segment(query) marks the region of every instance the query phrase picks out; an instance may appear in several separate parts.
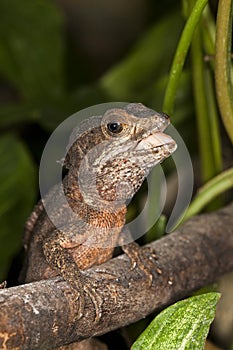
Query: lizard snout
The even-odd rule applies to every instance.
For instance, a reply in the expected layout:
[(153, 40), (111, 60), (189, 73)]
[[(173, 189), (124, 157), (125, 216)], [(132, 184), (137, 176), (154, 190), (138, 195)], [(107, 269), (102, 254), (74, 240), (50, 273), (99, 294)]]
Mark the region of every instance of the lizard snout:
[(157, 133), (154, 133), (141, 140), (138, 144), (136, 148), (137, 150), (141, 150), (152, 149), (159, 146), (163, 146), (169, 144), (175, 144), (175, 142), (172, 138), (172, 137), (164, 133), (160, 132), (155, 132)]
[(170, 118), (166, 113), (162, 112), (159, 113), (163, 116), (161, 117), (163, 117), (168, 121), (169, 121), (170, 124)]

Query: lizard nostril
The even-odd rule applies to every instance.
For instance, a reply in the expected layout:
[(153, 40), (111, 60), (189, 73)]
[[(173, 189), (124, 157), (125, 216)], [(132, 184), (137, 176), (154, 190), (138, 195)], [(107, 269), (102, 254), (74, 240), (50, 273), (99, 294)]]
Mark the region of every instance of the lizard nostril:
[(160, 113), (165, 119), (170, 120), (170, 117), (165, 113), (162, 112)]

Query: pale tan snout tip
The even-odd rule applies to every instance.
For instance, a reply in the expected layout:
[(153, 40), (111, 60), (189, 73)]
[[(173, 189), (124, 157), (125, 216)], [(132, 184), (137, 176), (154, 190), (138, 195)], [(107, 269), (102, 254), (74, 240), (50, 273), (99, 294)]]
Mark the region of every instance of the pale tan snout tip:
[(143, 149), (149, 149), (168, 144), (175, 144), (175, 142), (172, 138), (172, 137), (164, 133), (160, 132), (155, 132), (157, 133), (152, 134), (141, 140), (141, 141), (137, 146), (137, 148), (138, 150)]

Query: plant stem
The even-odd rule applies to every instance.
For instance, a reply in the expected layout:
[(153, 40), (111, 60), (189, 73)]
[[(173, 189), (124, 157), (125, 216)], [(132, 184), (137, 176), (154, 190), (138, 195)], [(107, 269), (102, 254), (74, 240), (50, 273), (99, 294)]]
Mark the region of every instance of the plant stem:
[(222, 169), (222, 165), (221, 142), (221, 137), (219, 127), (219, 114), (218, 114), (216, 98), (215, 94), (213, 77), (212, 72), (208, 68), (205, 73), (206, 89), (206, 95), (208, 107), (209, 121), (211, 138), (212, 144), (212, 148), (214, 167), (215, 171), (214, 175), (219, 174)]
[(214, 174), (214, 166), (212, 149), (209, 124), (208, 117), (208, 108), (207, 104), (205, 87), (204, 72), (204, 64), (201, 39), (201, 33), (200, 28), (197, 28), (191, 44), (192, 66), (193, 88), (197, 121), (198, 135), (198, 140), (200, 153), (201, 167), (202, 179), (204, 182), (210, 179)]
[(175, 97), (179, 80), (182, 70), (187, 54), (192, 38), (194, 31), (200, 19), (203, 10), (207, 4), (208, 0), (197, 0), (183, 30), (175, 55), (169, 75), (169, 79), (166, 90), (163, 105), (163, 111), (168, 114), (172, 114), (173, 113)]
[(200, 154), (202, 180), (204, 183), (221, 171), (221, 152), (220, 137), (218, 128), (216, 104), (215, 104), (211, 77), (209, 69), (207, 65), (204, 61), (204, 54), (202, 48), (202, 33), (201, 28), (198, 27), (193, 38), (191, 46), (192, 66), (193, 87), (195, 104), (198, 133), (198, 139)]
[(215, 75), (216, 91), (218, 103), (222, 119), (225, 126), (227, 132), (233, 144), (233, 100), (231, 80), (231, 46), (232, 24), (232, 10), (233, 4), (232, 0), (219, 0), (217, 19), (216, 36), (216, 54)]
[(201, 188), (199, 190), (196, 196), (188, 208), (182, 221), (182, 223), (194, 215), (198, 214), (204, 207), (220, 194), (221, 194), (227, 190), (233, 188), (233, 168), (232, 168), (223, 172), (208, 182)]

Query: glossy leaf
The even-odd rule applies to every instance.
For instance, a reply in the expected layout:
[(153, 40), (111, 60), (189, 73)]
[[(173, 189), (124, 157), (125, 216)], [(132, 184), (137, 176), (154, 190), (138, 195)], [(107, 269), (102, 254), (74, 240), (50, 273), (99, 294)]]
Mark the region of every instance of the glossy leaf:
[(0, 23), (0, 73), (3, 78), (16, 89), (21, 96), (34, 102), (54, 98), (61, 95), (63, 88), (62, 66), (63, 46), (61, 33), (62, 23), (62, 19), (58, 10), (50, 1), (44, 0), (36, 0), (32, 1), (28, 0), (1, 0), (0, 5), (1, 20)]
[(144, 91), (145, 87), (152, 84), (164, 74), (167, 73), (171, 63), (171, 59), (175, 49), (179, 34), (181, 30), (183, 22), (181, 15), (176, 13), (174, 14), (170, 14), (164, 18), (148, 31), (132, 50), (128, 56), (104, 75), (101, 81), (101, 85), (112, 98), (124, 101), (143, 99), (140, 95), (140, 91)]
[(157, 316), (140, 336), (133, 345), (131, 349), (135, 350), (200, 350), (204, 348), (204, 344), (209, 330), (210, 325), (214, 318), (216, 305), (220, 297), (219, 293), (209, 293), (200, 295), (178, 302), (164, 310)]
[(35, 201), (35, 177), (36, 179), (34, 165), (29, 155), (28, 151), (21, 141), (12, 135), (6, 135), (0, 139), (0, 195), (0, 283), (6, 273), (13, 255), (17, 252), (22, 244), (23, 227), (26, 219)]

